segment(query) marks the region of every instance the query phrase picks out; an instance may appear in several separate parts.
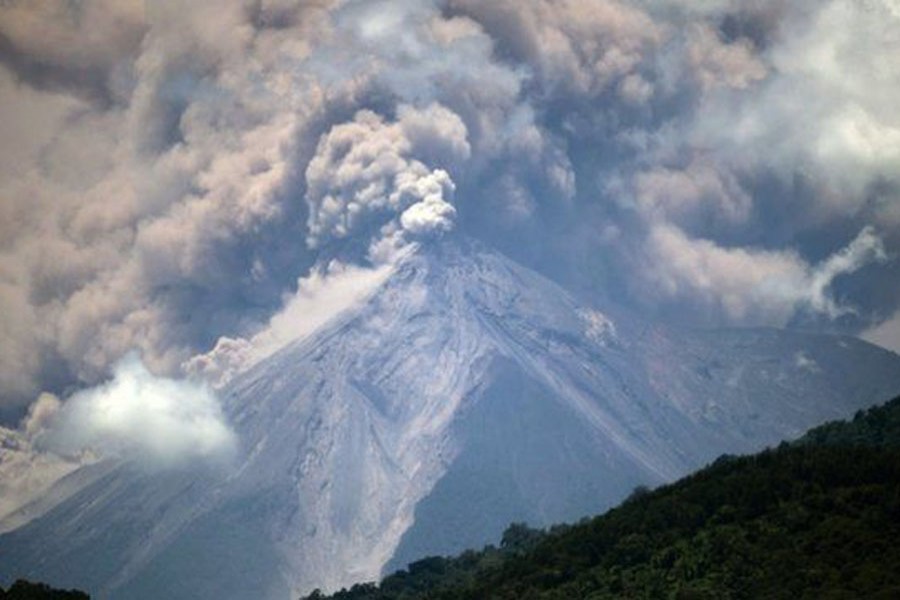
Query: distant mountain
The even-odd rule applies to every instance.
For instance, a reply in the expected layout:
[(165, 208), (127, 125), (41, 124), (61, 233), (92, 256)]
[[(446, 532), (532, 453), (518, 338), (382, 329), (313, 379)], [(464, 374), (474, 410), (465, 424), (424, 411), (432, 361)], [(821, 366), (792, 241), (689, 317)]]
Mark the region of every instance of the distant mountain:
[(724, 457), (698, 473), (652, 492), (642, 492), (604, 515), (571, 527), (559, 526), (546, 533), (515, 524), (505, 532), (501, 546), (450, 558), (427, 557), (388, 577), (379, 585), (359, 585), (328, 597), (332, 600), (440, 600), (622, 598), (900, 598), (900, 546), (896, 544), (900, 530), (900, 406), (899, 397), (884, 406), (857, 415), (852, 422), (837, 422), (815, 429), (798, 442), (744, 458)]
[(28, 513), (42, 515), (0, 537), (0, 575), (28, 577), (89, 590), (103, 598), (288, 599), (317, 587), (332, 589), (367, 580), (424, 555), (453, 553), (494, 540), (512, 520), (544, 525), (598, 513), (620, 502), (635, 486), (668, 483), (724, 453), (745, 453), (797, 436), (813, 425), (848, 415), (900, 390), (900, 356), (853, 338), (774, 330), (678, 331), (638, 319), (621, 307), (590, 305), (544, 277), (471, 240), (451, 235), (408, 255), (369, 300), (238, 375), (224, 389), (225, 408), (244, 449), (234, 471), (190, 470), (152, 472), (129, 464), (99, 463), (68, 476), (60, 486), (78, 477), (78, 490)]

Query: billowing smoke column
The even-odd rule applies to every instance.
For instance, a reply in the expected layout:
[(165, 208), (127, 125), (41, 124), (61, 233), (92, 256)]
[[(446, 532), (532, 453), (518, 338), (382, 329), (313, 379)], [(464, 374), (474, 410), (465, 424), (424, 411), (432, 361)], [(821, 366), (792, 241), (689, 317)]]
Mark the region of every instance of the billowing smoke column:
[[(389, 123), (373, 112), (364, 110), (357, 113), (352, 122), (336, 125), (322, 137), (306, 170), (307, 198), (310, 209), (308, 224), (308, 244), (314, 248), (331, 239), (366, 236), (381, 238), (394, 234), (406, 233), (414, 237), (452, 230), (457, 213), (451, 202), (455, 186), (448, 172), (442, 168), (431, 168), (415, 157), (446, 165), (458, 164), (470, 156), (466, 127), (459, 116), (440, 105), (432, 104), (421, 111), (406, 105), (399, 105), (397, 123)], [(376, 256), (380, 251), (377, 239), (371, 250)]]

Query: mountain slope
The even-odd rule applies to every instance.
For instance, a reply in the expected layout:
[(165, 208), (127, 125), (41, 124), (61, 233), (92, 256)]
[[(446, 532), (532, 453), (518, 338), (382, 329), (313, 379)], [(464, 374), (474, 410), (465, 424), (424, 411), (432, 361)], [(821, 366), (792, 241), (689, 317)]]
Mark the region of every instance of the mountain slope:
[(900, 594), (899, 548), (900, 522), (900, 397), (885, 405), (856, 416), (852, 422), (837, 422), (815, 429), (798, 442), (753, 456), (724, 458), (678, 483), (640, 494), (602, 516), (573, 526), (560, 526), (545, 534), (516, 524), (505, 532), (500, 550), (492, 547), (453, 558), (428, 558), (386, 578), (379, 586), (360, 586), (333, 595), (332, 600), (377, 600), (526, 598), (893, 598)]
[(105, 470), (92, 483), (31, 523), (0, 537), (0, 573), (30, 577), (115, 598), (284, 598), (319, 586), (329, 589), (379, 576), (386, 564), (400, 564), (426, 554), (449, 553), (494, 539), (512, 519), (545, 525), (604, 510), (622, 499), (635, 485), (669, 482), (725, 452), (746, 452), (798, 435), (814, 424), (848, 415), (900, 389), (900, 357), (855, 339), (778, 331), (678, 332), (634, 319), (624, 309), (589, 307), (549, 280), (472, 241), (452, 236), (408, 256), (368, 301), (240, 374), (222, 391), (226, 410), (244, 449), (234, 470), (143, 471), (131, 465), (97, 465)]

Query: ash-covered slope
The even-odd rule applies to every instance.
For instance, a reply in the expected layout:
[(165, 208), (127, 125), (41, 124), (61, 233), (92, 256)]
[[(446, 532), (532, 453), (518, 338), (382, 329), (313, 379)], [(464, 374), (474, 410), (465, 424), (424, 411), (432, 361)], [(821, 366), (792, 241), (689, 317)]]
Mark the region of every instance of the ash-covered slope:
[(224, 391), (226, 408), (244, 451), (235, 469), (153, 473), (125, 466), (95, 466), (94, 481), (40, 518), (0, 538), (0, 573), (88, 589), (102, 598), (287, 598), (315, 587), (330, 588), (377, 577), (383, 568), (426, 554), (447, 553), (495, 539), (510, 520), (547, 524), (598, 512), (622, 499), (636, 485), (672, 480), (722, 453), (755, 450), (894, 395), (900, 388), (900, 357), (855, 339), (769, 330), (687, 333), (642, 323), (621, 310), (586, 306), (552, 282), (471, 241), (451, 236), (408, 256), (368, 302), (237, 376)]

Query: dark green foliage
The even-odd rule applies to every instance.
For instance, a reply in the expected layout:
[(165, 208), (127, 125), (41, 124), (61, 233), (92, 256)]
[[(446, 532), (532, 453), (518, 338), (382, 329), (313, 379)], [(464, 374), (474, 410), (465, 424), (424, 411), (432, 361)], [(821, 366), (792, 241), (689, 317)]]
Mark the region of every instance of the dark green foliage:
[(857, 412), (852, 421), (838, 421), (829, 423), (809, 431), (798, 443), (803, 444), (850, 446), (872, 446), (879, 447), (900, 448), (900, 397), (881, 406)]
[(386, 578), (379, 587), (371, 583), (334, 594), (334, 599), (546, 599), (659, 598), (686, 599), (799, 598), (900, 598), (900, 476), (900, 398), (882, 407), (858, 414), (851, 422), (829, 424), (811, 431), (803, 440), (747, 457), (725, 457), (690, 477), (653, 491), (640, 490), (619, 507), (595, 519), (541, 533), (516, 523), (504, 535), (501, 547), (467, 552), (455, 558), (428, 558)]
[(89, 600), (90, 596), (82, 592), (73, 590), (68, 591), (56, 590), (51, 588), (45, 584), (28, 582), (24, 580), (18, 580), (6, 591), (0, 589), (0, 600)]
[(523, 555), (530, 550), (540, 542), (544, 536), (541, 530), (530, 528), (524, 523), (512, 523), (504, 532), (501, 539), (501, 548), (509, 554), (516, 555)]

